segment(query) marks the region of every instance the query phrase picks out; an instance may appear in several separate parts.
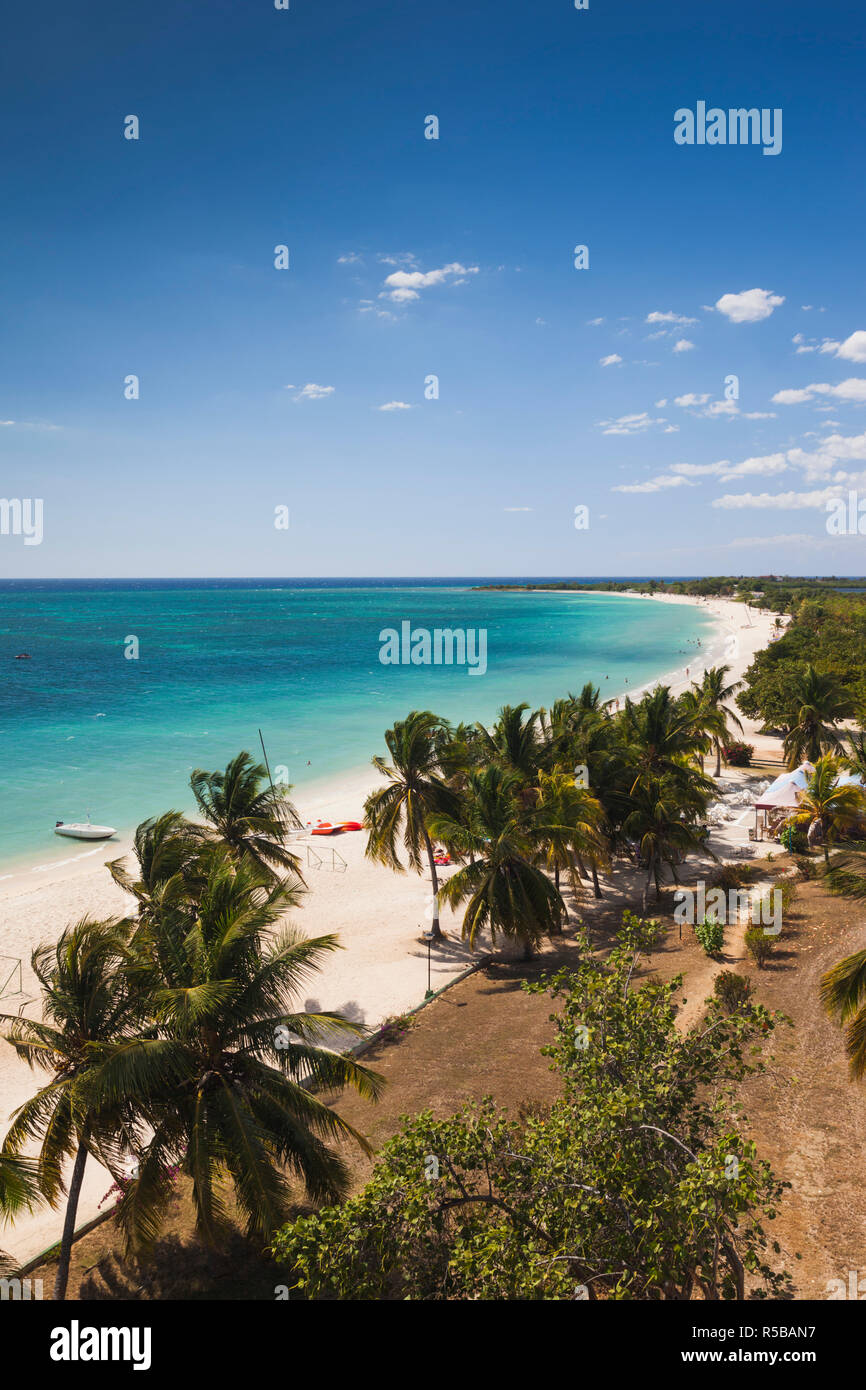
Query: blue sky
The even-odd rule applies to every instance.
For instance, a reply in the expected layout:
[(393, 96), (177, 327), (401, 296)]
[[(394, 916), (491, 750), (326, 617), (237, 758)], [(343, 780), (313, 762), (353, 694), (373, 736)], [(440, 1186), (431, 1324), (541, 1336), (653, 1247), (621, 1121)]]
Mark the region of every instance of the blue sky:
[[(864, 28), (858, 4), (767, 0), (723, 6), (596, 0), (579, 12), (570, 0), (420, 4), (293, 0), (287, 12), (259, 0), (119, 6), (100, 2), (9, 16), (3, 42), (0, 384), (0, 497), (44, 499), (43, 543), (0, 533), (0, 576), (864, 573), (866, 536), (828, 536), (826, 500), (855, 491), (866, 500), (866, 311), (863, 266)], [(677, 146), (673, 113), (697, 105), (783, 110), (782, 153), (766, 157), (759, 146)], [(122, 138), (126, 115), (140, 117), (140, 140)], [(274, 269), (276, 245), (289, 245), (290, 270)], [(589, 270), (573, 268), (575, 245), (589, 246)], [(140, 377), (140, 399), (123, 398), (127, 375)], [(574, 529), (575, 506), (589, 507), (589, 529)], [(288, 530), (274, 527), (275, 507), (291, 509)], [(440, 120), (439, 140), (423, 138), (429, 114)], [(423, 396), (428, 375), (439, 377), (439, 400)], [(738, 377), (739, 399), (725, 400), (727, 376)]]

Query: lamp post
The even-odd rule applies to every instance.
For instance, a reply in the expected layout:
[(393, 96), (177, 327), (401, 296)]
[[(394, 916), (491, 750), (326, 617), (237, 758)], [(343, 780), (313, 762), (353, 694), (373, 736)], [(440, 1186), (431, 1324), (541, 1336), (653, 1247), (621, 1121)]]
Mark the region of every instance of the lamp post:
[(431, 981), (431, 947), (433, 936), (431, 932), (425, 932), (424, 935), (427, 945), (427, 964), (428, 968), (427, 972), (428, 976), (427, 987), (425, 994), (425, 1001), (433, 998), (434, 994)]

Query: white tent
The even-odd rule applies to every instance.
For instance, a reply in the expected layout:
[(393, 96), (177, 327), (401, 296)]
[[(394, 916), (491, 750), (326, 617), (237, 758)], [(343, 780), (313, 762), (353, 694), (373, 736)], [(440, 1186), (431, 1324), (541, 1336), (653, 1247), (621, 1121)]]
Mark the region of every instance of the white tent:
[(796, 807), (799, 803), (799, 793), (806, 788), (809, 779), (814, 772), (813, 764), (806, 762), (794, 771), (780, 775), (764, 792), (759, 794), (754, 804), (756, 810), (769, 809), (781, 807)]

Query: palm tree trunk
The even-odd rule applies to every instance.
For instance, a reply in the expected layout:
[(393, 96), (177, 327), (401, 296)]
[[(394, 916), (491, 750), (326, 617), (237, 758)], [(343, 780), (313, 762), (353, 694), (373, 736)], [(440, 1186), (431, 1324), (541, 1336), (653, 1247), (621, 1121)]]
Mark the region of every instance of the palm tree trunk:
[(59, 1258), (52, 1297), (54, 1301), (65, 1301), (70, 1267), (72, 1243), (75, 1230), (78, 1204), (88, 1152), (85, 1132), (80, 1141), (73, 1168), (61, 1241)]
[[(562, 934), (562, 921), (564, 910), (561, 901), (558, 911), (556, 923), (552, 927), (552, 933), (558, 934)], [(554, 865), (554, 872), (555, 888), (559, 895), (560, 875), (560, 866), (557, 861)]]
[(719, 740), (715, 740), (716, 748), (716, 764), (714, 776), (717, 780), (720, 776), (721, 766), (721, 745)]
[(593, 884), (594, 896), (597, 899), (601, 899), (603, 896), (600, 886), (598, 877), (597, 866), (592, 863), (591, 870)]
[(438, 886), (438, 880), (433, 849), (430, 838), (425, 827), (424, 834), (431, 876), (433, 895), (433, 914), (431, 930), (431, 934), (434, 940), (442, 940), (442, 934), (439, 922)]

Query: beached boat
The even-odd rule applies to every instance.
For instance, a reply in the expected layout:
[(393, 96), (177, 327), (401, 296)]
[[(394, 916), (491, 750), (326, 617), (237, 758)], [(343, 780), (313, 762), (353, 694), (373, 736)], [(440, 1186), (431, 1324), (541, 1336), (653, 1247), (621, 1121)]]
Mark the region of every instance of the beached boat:
[(55, 827), (55, 834), (62, 836), (84, 840), (101, 840), (108, 839), (116, 833), (115, 828), (99, 825), (94, 825), (89, 822), (83, 823), (66, 823), (62, 821), (57, 821)]

